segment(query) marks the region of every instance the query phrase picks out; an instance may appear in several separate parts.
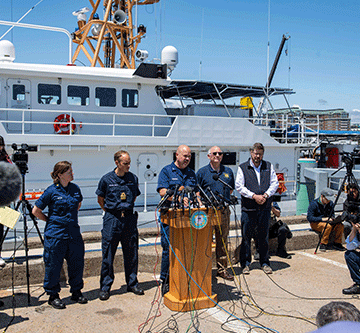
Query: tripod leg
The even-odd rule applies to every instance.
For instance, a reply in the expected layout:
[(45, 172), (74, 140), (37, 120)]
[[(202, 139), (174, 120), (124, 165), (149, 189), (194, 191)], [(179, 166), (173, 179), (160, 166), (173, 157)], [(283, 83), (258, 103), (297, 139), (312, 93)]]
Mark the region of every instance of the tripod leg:
[(32, 213), (32, 207), (30, 203), (26, 200), (25, 201), (26, 205), (29, 215), (33, 222), (36, 229), (41, 242), (44, 247), (44, 241), (41, 234), (40, 230), (38, 226), (38, 223), (35, 216)]

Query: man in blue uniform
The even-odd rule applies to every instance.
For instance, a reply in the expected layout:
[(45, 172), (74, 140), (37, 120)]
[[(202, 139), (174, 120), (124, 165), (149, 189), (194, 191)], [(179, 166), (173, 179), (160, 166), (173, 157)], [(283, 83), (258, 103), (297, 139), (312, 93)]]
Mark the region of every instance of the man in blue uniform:
[(96, 192), (98, 199), (98, 203), (105, 212), (103, 219), (102, 240), (102, 261), (99, 299), (105, 301), (110, 297), (110, 290), (114, 280), (114, 274), (113, 263), (117, 247), (120, 241), (122, 247), (124, 262), (125, 275), (127, 286), (127, 291), (132, 292), (138, 295), (143, 295), (144, 291), (138, 286), (137, 274), (138, 270), (138, 243), (137, 212), (133, 211), (135, 199), (140, 195), (137, 176), (129, 172), (131, 160), (128, 152), (122, 150), (115, 153), (114, 158), (116, 168), (102, 177), (99, 183)]
[(242, 230), (242, 240), (240, 248), (240, 261), (243, 274), (250, 274), (251, 252), (251, 239), (256, 237), (259, 248), (260, 265), (266, 274), (271, 274), (272, 272), (270, 265), (268, 253), (269, 245), (269, 225), (272, 197), (275, 193), (279, 185), (275, 171), (271, 163), (263, 160), (264, 150), (264, 146), (260, 143), (255, 143), (250, 149), (251, 158), (246, 162), (241, 164), (238, 169), (235, 186), (241, 195), (242, 215), (241, 214)]
[[(157, 192), (163, 197), (165, 196), (168, 189), (174, 190), (179, 189), (180, 186), (191, 186), (196, 192), (196, 176), (194, 171), (188, 167), (191, 160), (191, 151), (189, 147), (185, 145), (180, 145), (176, 152), (176, 160), (162, 169), (159, 175), (158, 180)], [(162, 294), (165, 294), (169, 289), (169, 226), (160, 222), (161, 228), (161, 245), (163, 249), (162, 254), (161, 272), (160, 277), (162, 284)], [(170, 207), (173, 196), (172, 196), (164, 203), (163, 207)]]
[[(221, 164), (223, 153), (219, 147), (215, 146), (210, 148), (207, 155), (210, 161), (209, 164), (199, 169), (196, 175), (197, 180), (200, 187), (203, 188), (208, 197), (212, 197), (210, 191), (216, 196), (219, 202), (223, 201), (222, 197), (229, 202), (232, 190), (218, 180), (213, 179), (214, 174), (220, 179), (226, 183), (232, 188), (234, 188), (234, 176), (231, 169)], [(233, 281), (234, 277), (228, 273), (227, 269), (228, 259), (227, 242), (230, 226), (230, 212), (229, 207), (219, 210), (219, 225), (215, 226), (216, 251), (217, 271), (217, 275), (229, 281)]]

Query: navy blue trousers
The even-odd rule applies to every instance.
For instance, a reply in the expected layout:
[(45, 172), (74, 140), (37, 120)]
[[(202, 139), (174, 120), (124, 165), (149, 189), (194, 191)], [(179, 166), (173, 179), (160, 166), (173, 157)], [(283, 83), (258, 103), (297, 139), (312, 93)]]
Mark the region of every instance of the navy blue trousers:
[(137, 277), (138, 267), (138, 240), (137, 217), (137, 213), (123, 217), (116, 217), (110, 213), (106, 212), (103, 219), (102, 240), (102, 261), (100, 283), (100, 290), (109, 292), (114, 281), (114, 271), (113, 264), (117, 248), (120, 241), (123, 253), (125, 276), (126, 282), (128, 287), (135, 287), (138, 283)]
[(350, 272), (351, 277), (354, 282), (355, 283), (359, 285), (360, 285), (360, 253), (355, 251), (349, 251), (349, 250), (345, 252), (345, 259)]
[(161, 236), (162, 256), (161, 269), (160, 278), (162, 281), (166, 281), (168, 279), (170, 262), (169, 261), (169, 240), (170, 234), (169, 229), (169, 225), (160, 222), (160, 226), (161, 230), (160, 229)]
[(84, 253), (84, 243), (81, 236), (74, 239), (60, 239), (44, 236), (44, 257), (45, 268), (44, 289), (48, 295), (53, 295), (60, 292), (60, 274), (64, 259), (66, 259), (68, 268), (68, 275), (70, 288), (70, 292), (73, 293), (79, 291), (83, 288)]
[(269, 228), (270, 210), (259, 210), (257, 211), (242, 211), (241, 220), (242, 240), (240, 248), (240, 261), (241, 267), (249, 266), (251, 262), (251, 239), (255, 238), (258, 245), (258, 249), (260, 257), (260, 262), (261, 266), (265, 264), (269, 265), (268, 253), (269, 245)]

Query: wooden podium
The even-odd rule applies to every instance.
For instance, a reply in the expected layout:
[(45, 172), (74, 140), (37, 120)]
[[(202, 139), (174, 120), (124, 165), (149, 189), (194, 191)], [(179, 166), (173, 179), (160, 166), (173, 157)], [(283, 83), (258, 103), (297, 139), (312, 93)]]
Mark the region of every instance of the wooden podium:
[[(183, 312), (192, 310), (196, 310), (213, 307), (217, 301), (217, 295), (212, 293), (211, 273), (212, 271), (212, 225), (217, 224), (217, 219), (213, 208), (198, 208), (200, 209), (170, 210), (161, 216), (162, 222), (170, 226), (170, 261), (169, 284), (169, 292), (164, 295), (164, 303), (170, 310)], [(195, 280), (192, 280), (189, 275)]]

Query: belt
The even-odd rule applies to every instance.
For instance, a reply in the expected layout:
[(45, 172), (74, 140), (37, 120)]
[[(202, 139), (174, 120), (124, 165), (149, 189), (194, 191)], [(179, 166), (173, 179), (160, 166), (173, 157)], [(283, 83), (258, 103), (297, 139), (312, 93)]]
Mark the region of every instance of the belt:
[(110, 209), (106, 209), (106, 212), (108, 212), (116, 216), (120, 215), (122, 217), (133, 215), (134, 213), (132, 209), (130, 210), (131, 209), (126, 210)]

